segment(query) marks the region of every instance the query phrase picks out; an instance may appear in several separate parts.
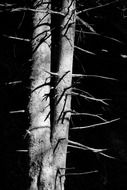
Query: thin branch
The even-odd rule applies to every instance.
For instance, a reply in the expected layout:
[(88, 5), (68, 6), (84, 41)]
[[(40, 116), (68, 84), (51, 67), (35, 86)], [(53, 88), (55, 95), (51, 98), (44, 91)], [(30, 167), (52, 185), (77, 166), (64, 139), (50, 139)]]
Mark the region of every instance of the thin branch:
[(115, 159), (116, 161), (117, 158), (106, 154), (101, 152), (100, 154), (105, 157), (112, 159)]
[(66, 113), (64, 111), (66, 105), (67, 99), (67, 95), (65, 95), (65, 98), (63, 107), (58, 119), (58, 122), (61, 118), (62, 120), (62, 124), (64, 121), (64, 120)]
[(9, 82), (5, 82), (4, 85), (13, 85), (20, 84), (24, 81), (13, 81)]
[[(79, 175), (86, 175), (96, 173), (100, 172), (97, 170), (92, 170), (94, 171), (83, 172), (77, 173), (79, 172), (73, 173), (66, 173), (65, 176)], [(62, 174), (62, 176), (63, 176), (63, 175)]]
[(78, 88), (73, 87), (72, 90), (74, 90), (78, 92), (79, 94), (79, 91), (81, 95), (82, 94), (89, 96), (87, 97), (90, 97), (94, 98), (94, 96), (88, 92)]
[(4, 34), (2, 36), (7, 38), (21, 41), (30, 42), (32, 40), (28, 39), (22, 38), (8, 35)]
[(84, 149), (89, 150), (95, 153), (97, 153), (102, 152), (108, 150), (106, 149), (98, 149), (92, 148), (88, 146), (82, 144), (74, 141), (68, 140), (69, 146), (71, 144), (80, 148), (86, 148)]
[(50, 128), (50, 126), (36, 126), (38, 127), (33, 127), (28, 129), (27, 131), (26, 129), (26, 132), (24, 136), (24, 140), (27, 136), (27, 135), (31, 136), (33, 134), (31, 132), (35, 130), (47, 128), (51, 129)]
[(27, 154), (28, 150), (16, 150), (16, 152), (26, 152)]
[(88, 151), (88, 149), (74, 145), (67, 144), (69, 145), (66, 146), (73, 148), (81, 150)]
[(50, 82), (48, 82), (43, 84), (42, 84), (34, 88), (31, 92), (32, 93), (41, 88), (45, 86), (50, 86)]
[(61, 12), (51, 10), (39, 9), (35, 9), (23, 7), (17, 7), (19, 8), (14, 8), (8, 11), (13, 12), (26, 11), (35, 12), (44, 13), (55, 14), (63, 16), (65, 16), (65, 14)]
[(91, 54), (92, 55), (96, 55), (96, 54), (88, 50), (86, 50), (75, 45), (74, 48), (75, 48), (85, 53)]
[[(94, 151), (92, 150), (92, 152), (99, 154), (107, 158), (114, 159), (118, 159), (114, 157), (109, 155), (102, 152), (100, 152), (100, 149), (96, 149), (96, 151)], [(72, 145), (68, 144), (68, 147), (74, 148), (82, 150), (86, 150), (84, 151), (88, 150), (91, 150), (91, 149), (84, 148), (76, 145)], [(105, 151), (107, 149), (101, 149)], [(95, 149), (94, 148), (94, 150), (95, 150)], [(99, 150), (99, 151), (98, 152), (98, 150)]]
[[(120, 81), (118, 79), (110, 77), (98, 75), (93, 75), (79, 74), (72, 74), (72, 77), (82, 77), (95, 78), (105, 79), (107, 80)], [(58, 73), (52, 72), (48, 72), (50, 71), (45, 70), (45, 68), (43, 68), (44, 72), (45, 72), (53, 76), (58, 76)], [(30, 59), (30, 61), (31, 61), (31, 60)]]
[(66, 88), (65, 88), (59, 98), (56, 103), (57, 106), (58, 104), (64, 96), (64, 95), (68, 95), (69, 94), (65, 92), (73, 86), (71, 86)]
[(70, 74), (70, 71), (65, 72), (62, 76), (61, 76), (57, 82), (56, 87), (55, 85), (55, 89), (58, 85), (64, 78), (69, 72)]
[(93, 29), (94, 28), (89, 25), (91, 24), (89, 24), (78, 16), (75, 18), (79, 21), (87, 28), (92, 32), (96, 33), (97, 32)]
[(10, 114), (21, 113), (25, 113), (25, 110), (16, 110), (12, 111), (9, 111)]
[(53, 76), (58, 76), (58, 73), (52, 72), (50, 72), (48, 71), (43, 68), (44, 72), (45, 72)]
[(71, 116), (72, 115), (77, 115), (82, 116), (80, 115), (85, 116), (95, 117), (101, 119), (101, 120), (106, 122), (108, 120), (106, 120), (98, 114), (94, 114), (86, 113), (81, 113), (73, 111), (72, 112)]
[(118, 81), (118, 79), (113, 78), (104, 76), (96, 75), (92, 75), (78, 74), (72, 74), (72, 77), (84, 77), (93, 78), (97, 78), (109, 80)]
[(77, 12), (77, 15), (81, 14), (82, 13), (83, 13), (94, 10), (101, 8), (103, 8), (111, 5), (119, 2), (119, 0), (114, 0), (116, 1), (113, 1), (109, 3), (102, 4), (97, 6), (85, 9)]
[(103, 125), (106, 125), (117, 121), (121, 119), (119, 118), (114, 119), (109, 121), (107, 121), (100, 123), (94, 124), (86, 126), (79, 127), (75, 127), (71, 128), (71, 130), (80, 129), (85, 129), (92, 128)]
[(86, 99), (87, 100), (89, 100), (99, 102), (103, 104), (108, 106), (109, 104), (104, 101), (106, 100), (110, 100), (108, 99), (100, 99), (92, 97), (89, 97), (85, 95), (75, 92), (71, 92), (71, 95), (79, 96)]

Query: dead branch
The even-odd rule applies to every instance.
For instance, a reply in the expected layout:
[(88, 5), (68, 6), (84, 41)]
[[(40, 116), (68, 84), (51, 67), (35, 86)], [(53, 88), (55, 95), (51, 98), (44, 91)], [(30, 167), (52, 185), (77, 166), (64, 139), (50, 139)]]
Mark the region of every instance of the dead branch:
[(101, 152), (100, 155), (101, 155), (108, 158), (113, 159), (115, 159), (116, 161), (117, 158), (109, 155)]
[(101, 119), (101, 120), (106, 122), (108, 120), (106, 120), (98, 114), (94, 114), (86, 113), (81, 113), (73, 111), (72, 111), (71, 115), (75, 115), (79, 116), (77, 115), (82, 116), (86, 116), (95, 117)]
[(17, 37), (4, 34), (3, 33), (3, 37), (5, 37), (11, 39), (22, 41), (29, 42), (32, 40), (28, 39)]
[[(71, 173), (66, 173), (65, 176), (67, 176), (70, 175), (68, 176), (75, 175), (86, 175), (94, 173), (98, 173), (100, 171), (96, 170), (92, 170), (94, 171), (83, 172), (77, 173), (79, 172)], [(62, 174), (62, 176), (63, 176), (63, 175)]]
[(82, 23), (80, 24), (82, 24), (92, 32), (96, 33), (97, 32), (93, 29), (94, 28), (89, 25), (91, 24), (89, 24), (78, 16), (75, 18)]
[(72, 77), (84, 77), (93, 78), (97, 78), (109, 80), (118, 81), (118, 79), (104, 76), (96, 75), (92, 75), (78, 74), (72, 74)]
[(25, 113), (25, 110), (16, 110), (12, 111), (9, 111), (10, 114), (21, 113)]
[(25, 11), (36, 12), (42, 13), (55, 14), (63, 16), (65, 16), (65, 14), (61, 12), (50, 10), (36, 9), (24, 7), (19, 7), (17, 8), (13, 8), (8, 11), (13, 12)]
[(88, 50), (86, 50), (75, 45), (74, 48), (79, 50), (85, 53), (91, 54), (92, 55), (96, 55), (96, 54)]
[(89, 100), (92, 101), (100, 102), (101, 103), (108, 106), (109, 104), (104, 101), (106, 100), (110, 100), (108, 99), (100, 99), (92, 97), (87, 96), (83, 94), (75, 92), (72, 92), (71, 95), (78, 96), (83, 98), (89, 101)]
[(69, 145), (73, 144), (71, 145), (81, 148), (86, 148), (84, 149), (89, 150), (95, 153), (97, 153), (102, 152), (108, 150), (106, 149), (98, 149), (92, 148), (88, 146), (82, 144), (74, 141), (68, 140)]
[(75, 127), (71, 128), (72, 130), (79, 129), (85, 129), (92, 128), (103, 125), (106, 125), (117, 121), (121, 119), (119, 118), (114, 119), (109, 121), (107, 121), (100, 123), (94, 124), (86, 126), (79, 127)]
[(16, 152), (17, 152), (26, 153), (24, 152), (28, 153), (28, 150), (16, 150)]
[(15, 85), (20, 84), (24, 81), (13, 81), (9, 82), (5, 82), (4, 85)]
[(73, 145), (68, 144), (68, 148), (69, 147), (82, 150), (87, 151), (88, 149), (81, 147)]
[[(89, 74), (91, 75), (81, 74), (72, 74), (72, 77), (82, 77), (95, 78), (106, 79), (107, 80), (120, 81), (118, 79), (110, 77), (98, 75), (93, 75)], [(45, 72), (53, 76), (58, 76), (58, 73), (46, 71), (45, 68), (43, 68), (44, 72)], [(86, 51), (87, 51), (87, 50), (86, 49)]]

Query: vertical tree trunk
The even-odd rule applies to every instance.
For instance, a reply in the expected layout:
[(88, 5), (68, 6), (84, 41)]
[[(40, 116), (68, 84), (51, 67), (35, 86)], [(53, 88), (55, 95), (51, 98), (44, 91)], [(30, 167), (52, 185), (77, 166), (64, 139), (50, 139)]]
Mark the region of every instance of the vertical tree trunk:
[[(71, 112), (71, 93), (72, 77), (73, 57), (74, 49), (75, 27), (75, 21), (76, 17), (75, 12), (75, 0), (63, 0), (59, 2), (59, 4), (58, 11), (61, 10), (61, 11), (65, 16), (58, 15), (58, 20), (54, 19), (53, 28), (57, 27), (57, 30), (54, 30), (53, 42), (52, 53), (52, 68), (53, 72), (56, 72), (57, 74), (54, 86), (54, 103), (52, 111), (53, 116), (52, 125), (52, 130), (51, 137), (54, 155), (54, 164), (57, 169), (56, 184), (56, 189), (59, 190), (64, 189), (65, 174), (66, 164), (67, 149), (68, 139), (69, 124)], [(57, 26), (55, 26), (56, 20), (57, 22)], [(56, 38), (54, 39), (54, 35)], [(54, 41), (56, 39), (55, 43)]]
[[(66, 161), (67, 145), (68, 139), (68, 130), (70, 117), (71, 101), (71, 95), (72, 69), (74, 46), (75, 22), (75, 0), (61, 0), (61, 12), (66, 16), (62, 16), (59, 23), (60, 30), (59, 31), (59, 41), (58, 45), (59, 51), (58, 59), (55, 66), (55, 69), (57, 77), (55, 81), (54, 91), (53, 96), (50, 97), (50, 79), (51, 55), (51, 31), (50, 27), (51, 21), (51, 17), (48, 12), (51, 8), (50, 4), (50, 0), (36, 0), (33, 5), (33, 8), (37, 10), (41, 8), (41, 11), (35, 11), (33, 18), (33, 29), (34, 27), (32, 46), (33, 51), (33, 55), (32, 59), (33, 61), (31, 77), (31, 92), (29, 104), (30, 122), (29, 132), (30, 138), (29, 151), (30, 165), (29, 174), (31, 181), (29, 190), (63, 190), (64, 188), (65, 175)], [(50, 101), (54, 102), (52, 109), (50, 111)]]
[(51, 40), (50, 23), (51, 21), (50, 16), (47, 12), (48, 8), (50, 8), (49, 0), (45, 0), (41, 1), (40, 0), (36, 0), (33, 5), (33, 8), (37, 10), (38, 9), (45, 10), (42, 12), (36, 11), (33, 16), (33, 30), (34, 28), (33, 35), (32, 48), (33, 52), (32, 61), (33, 59), (32, 71), (30, 79), (31, 79), (31, 93), (29, 105), (30, 121), (30, 126), (29, 130), (30, 136), (29, 155), (30, 159), (30, 168), (29, 175), (31, 179), (31, 183), (30, 190), (49, 189), (53, 189), (52, 185), (51, 179), (52, 173), (51, 163), (52, 161), (52, 153), (50, 139), (50, 117), (46, 118), (50, 110), (50, 98), (49, 100), (50, 87), (49, 83), (50, 81), (49, 74), (46, 72), (50, 71), (50, 66), (51, 62), (50, 57), (50, 50)]

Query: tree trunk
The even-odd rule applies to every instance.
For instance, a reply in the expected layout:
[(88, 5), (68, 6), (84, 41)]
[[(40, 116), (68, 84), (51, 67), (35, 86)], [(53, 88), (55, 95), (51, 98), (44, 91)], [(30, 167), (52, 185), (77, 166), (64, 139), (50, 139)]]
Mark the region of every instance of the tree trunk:
[[(52, 23), (54, 31), (52, 37), (52, 71), (56, 73), (57, 73), (56, 79), (54, 83), (54, 99), (52, 113), (52, 126), (51, 137), (53, 149), (53, 154), (54, 164), (57, 170), (56, 183), (56, 189), (59, 190), (64, 189), (65, 174), (66, 166), (67, 147), (68, 141), (69, 124), (71, 112), (71, 97), (72, 77), (73, 57), (74, 49), (75, 27), (75, 0), (62, 0), (59, 4), (58, 11), (61, 10), (61, 12), (66, 16), (57, 15), (58, 18), (54, 17), (56, 18), (52, 21), (55, 23)], [(57, 22), (57, 26), (55, 26), (56, 24)]]
[[(68, 136), (68, 132), (70, 116), (71, 102), (71, 92), (72, 70), (74, 43), (75, 21), (75, 1), (71, 0), (61, 0), (61, 12), (66, 16), (61, 16), (59, 24), (59, 38), (60, 40), (58, 44), (59, 52), (58, 58), (55, 67), (56, 74), (57, 76), (54, 83), (53, 93), (50, 93), (50, 89), (51, 79), (50, 75), (51, 61), (51, 31), (50, 27), (51, 23), (51, 15), (47, 12), (51, 9), (50, 0), (36, 0), (33, 5), (33, 8), (37, 10), (41, 8), (41, 11), (36, 11), (33, 16), (33, 29), (34, 27), (32, 44), (33, 54), (32, 58), (33, 62), (31, 76), (31, 92), (29, 104), (30, 122), (30, 126), (28, 132), (30, 136), (29, 149), (29, 175), (31, 180), (29, 190), (59, 190), (64, 189), (65, 174), (66, 163), (66, 159)], [(50, 107), (50, 101), (52, 101), (52, 106), (52, 110)], [(54, 51), (53, 53), (58, 53)]]

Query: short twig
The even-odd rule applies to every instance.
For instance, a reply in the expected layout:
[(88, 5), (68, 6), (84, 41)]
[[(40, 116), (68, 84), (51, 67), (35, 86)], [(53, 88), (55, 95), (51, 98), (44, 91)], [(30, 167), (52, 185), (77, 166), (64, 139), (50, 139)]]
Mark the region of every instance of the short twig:
[(10, 35), (3, 34), (3, 37), (7, 37), (7, 38), (21, 41), (30, 42), (31, 40), (30, 39), (22, 38), (14, 36), (10, 36)]
[(94, 171), (83, 172), (79, 172), (78, 174), (78, 172), (72, 173), (66, 173), (65, 176), (79, 175), (86, 175), (96, 173), (100, 172), (98, 170), (94, 170)]
[(16, 110), (12, 111), (9, 111), (10, 114), (21, 113), (25, 113), (25, 110)]
[(85, 53), (91, 54), (92, 55), (96, 55), (96, 54), (88, 50), (86, 50), (82, 48), (75, 45), (74, 48), (79, 50)]

